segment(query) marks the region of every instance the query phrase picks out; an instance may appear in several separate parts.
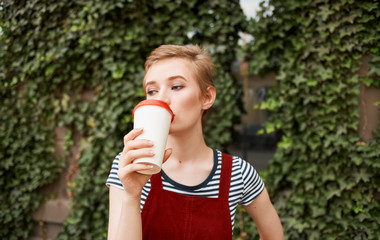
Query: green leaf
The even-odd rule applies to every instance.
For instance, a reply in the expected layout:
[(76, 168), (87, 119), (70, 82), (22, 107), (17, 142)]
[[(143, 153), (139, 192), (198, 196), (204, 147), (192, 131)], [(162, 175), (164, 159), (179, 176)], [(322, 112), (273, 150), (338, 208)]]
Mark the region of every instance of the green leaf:
[(112, 71), (112, 78), (117, 79), (118, 79), (122, 78), (124, 74), (124, 70), (118, 69), (114, 69), (116, 70)]
[(368, 182), (370, 180), (371, 176), (371, 174), (365, 169), (362, 168), (358, 170), (353, 172), (352, 174), (355, 179), (355, 182), (358, 183), (359, 181)]
[(277, 145), (279, 148), (287, 149), (291, 147), (293, 142), (292, 141), (289, 137), (284, 136), (282, 139)]
[(295, 86), (298, 86), (302, 83), (307, 81), (307, 79), (301, 75), (297, 75), (294, 80), (293, 82), (297, 85)]
[(269, 134), (275, 131), (275, 125), (272, 123), (267, 123), (265, 126), (265, 130), (267, 134)]
[(361, 203), (361, 205), (357, 205), (353, 206), (353, 209), (352, 209), (356, 215), (357, 214), (364, 212), (364, 207)]
[(54, 64), (50, 64), (47, 68), (45, 72), (45, 76), (49, 76), (53, 74), (57, 66)]
[(318, 83), (318, 81), (314, 79), (308, 79), (307, 81), (307, 85), (313, 87), (317, 85)]

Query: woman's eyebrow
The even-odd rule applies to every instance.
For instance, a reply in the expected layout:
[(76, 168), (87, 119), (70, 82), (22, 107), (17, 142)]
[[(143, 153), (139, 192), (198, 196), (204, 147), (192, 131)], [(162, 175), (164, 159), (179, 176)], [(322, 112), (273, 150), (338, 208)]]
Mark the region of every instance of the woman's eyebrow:
[[(185, 76), (179, 75), (174, 75), (172, 76), (171, 76), (167, 79), (170, 81), (172, 81), (179, 78), (185, 80), (183, 81), (187, 81), (189, 80), (184, 77)], [(154, 85), (158, 82), (156, 80), (152, 80), (147, 82), (145, 82), (147, 81), (143, 82), (143, 86), (144, 88), (150, 85)]]
[(154, 81), (144, 82), (143, 86), (144, 84), (144, 88), (145, 87), (149, 85), (153, 85), (156, 84), (156, 81), (152, 80)]
[(187, 81), (187, 80), (184, 76), (180, 75), (176, 75), (169, 77), (168, 80), (174, 80), (179, 78), (184, 80)]

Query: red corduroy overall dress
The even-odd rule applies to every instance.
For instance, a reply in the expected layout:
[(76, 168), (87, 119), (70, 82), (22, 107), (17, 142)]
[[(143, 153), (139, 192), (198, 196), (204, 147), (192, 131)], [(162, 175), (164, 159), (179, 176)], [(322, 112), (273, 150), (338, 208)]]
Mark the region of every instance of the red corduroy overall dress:
[(163, 188), (161, 177), (161, 173), (153, 175), (151, 179), (151, 188), (148, 196), (142, 211), (143, 237), (144, 240), (180, 240), (225, 239), (232, 240), (232, 232), (231, 219), (228, 199), (231, 180), (232, 162), (232, 157), (226, 154), (222, 154), (222, 164), (218, 198), (194, 197), (188, 196), (165, 190)]

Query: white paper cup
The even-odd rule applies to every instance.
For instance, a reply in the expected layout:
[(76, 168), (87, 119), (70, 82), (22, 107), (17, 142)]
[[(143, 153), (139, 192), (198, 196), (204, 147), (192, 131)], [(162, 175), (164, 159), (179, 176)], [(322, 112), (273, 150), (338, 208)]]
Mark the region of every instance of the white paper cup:
[(152, 100), (145, 100), (136, 105), (133, 111), (134, 123), (134, 128), (142, 128), (144, 132), (135, 139), (146, 139), (150, 140), (154, 142), (154, 146), (152, 148), (155, 154), (153, 157), (147, 157), (136, 159), (133, 163), (138, 163), (149, 164), (153, 165), (153, 168), (149, 170), (139, 171), (139, 173), (146, 174), (154, 174), (160, 172), (164, 155), (167, 139), (169, 131), (170, 125), (174, 118), (174, 114), (170, 108), (164, 101)]

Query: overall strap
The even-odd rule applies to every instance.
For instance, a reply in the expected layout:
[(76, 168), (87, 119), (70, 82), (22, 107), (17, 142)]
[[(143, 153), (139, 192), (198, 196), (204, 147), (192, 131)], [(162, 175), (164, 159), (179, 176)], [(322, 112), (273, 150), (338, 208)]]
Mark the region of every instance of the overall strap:
[(162, 189), (163, 187), (161, 175), (161, 172), (158, 173), (153, 175), (152, 175), (150, 179), (151, 185), (151, 189), (155, 188), (156, 189)]
[(231, 181), (232, 167), (232, 156), (224, 153), (222, 153), (222, 162), (220, 179), (219, 190), (219, 198), (228, 199), (229, 197), (229, 193)]

